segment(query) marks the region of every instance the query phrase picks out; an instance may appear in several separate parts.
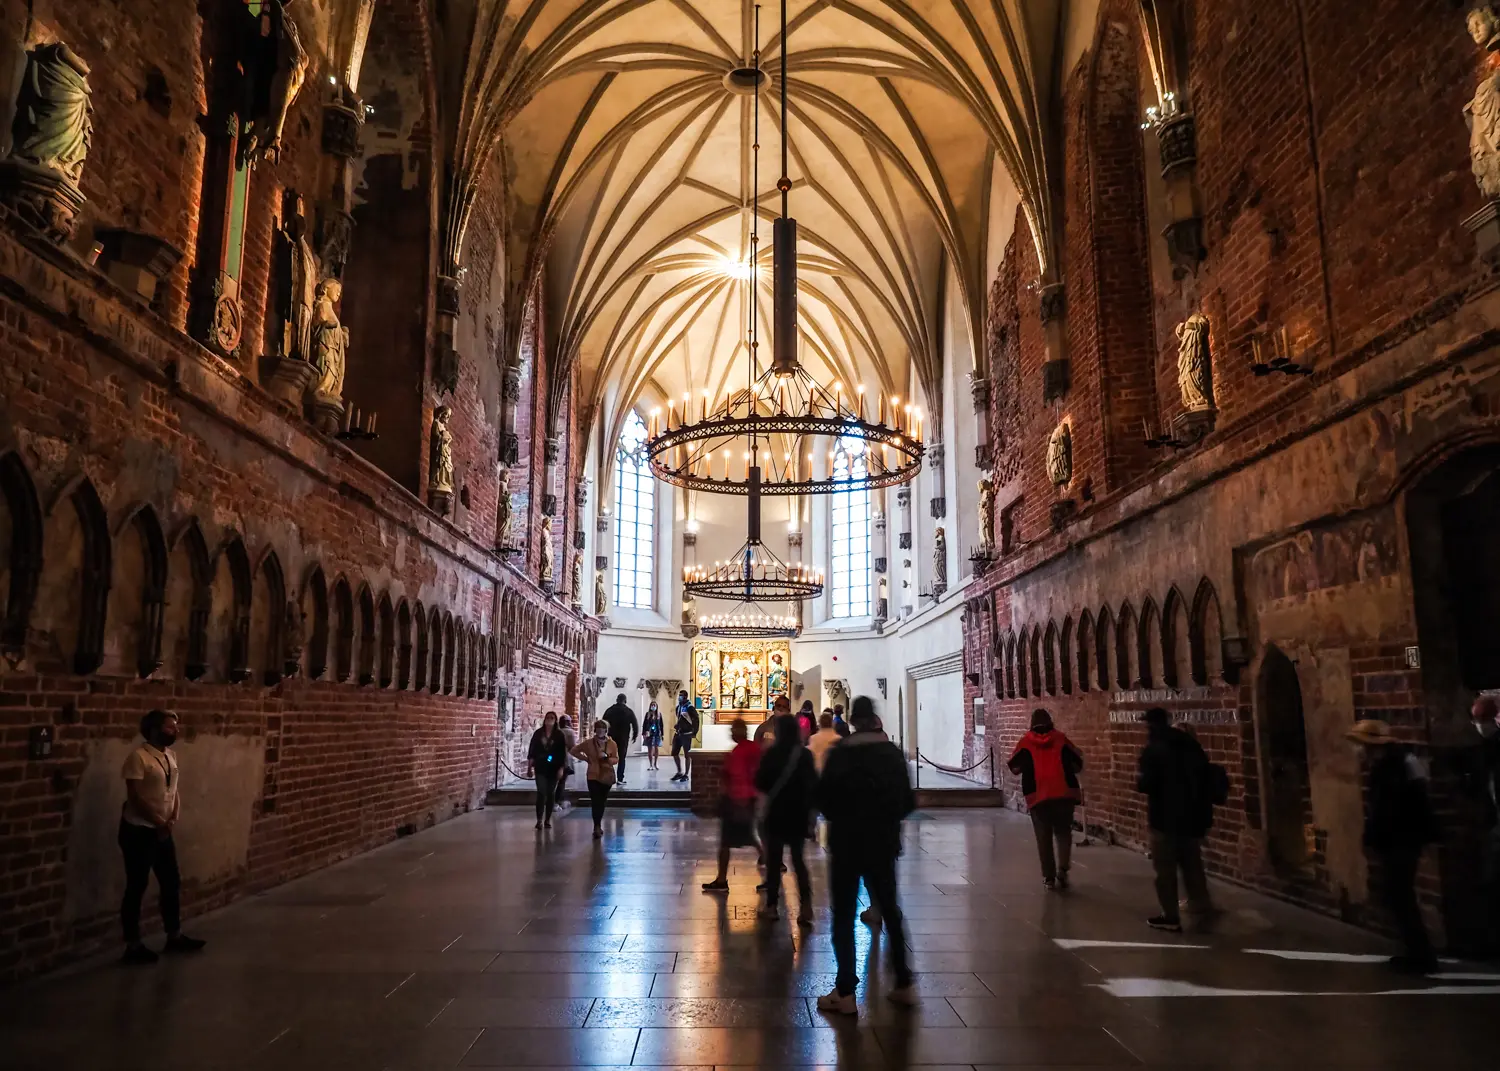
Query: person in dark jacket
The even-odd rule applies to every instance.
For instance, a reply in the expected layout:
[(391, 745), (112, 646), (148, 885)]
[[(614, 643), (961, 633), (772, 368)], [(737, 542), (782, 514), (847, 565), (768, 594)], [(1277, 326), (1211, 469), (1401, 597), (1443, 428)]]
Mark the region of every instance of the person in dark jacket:
[(1382, 895), (1405, 944), (1405, 952), (1391, 959), (1392, 968), (1423, 974), (1436, 968), (1437, 961), (1419, 909), (1415, 888), (1416, 874), (1425, 845), (1437, 839), (1435, 821), (1428, 796), (1426, 771), (1419, 759), (1395, 739), (1388, 724), (1375, 718), (1357, 721), (1346, 735), (1365, 749), (1367, 768), (1367, 810), (1363, 845), (1379, 860)]
[(536, 785), (536, 828), (551, 827), (559, 776), (567, 764), (567, 741), (559, 726), (556, 712), (548, 711), (530, 741), (528, 755)]
[(1460, 750), (1463, 784), (1478, 808), (1480, 842), (1478, 846), (1482, 910), (1478, 928), (1479, 952), (1489, 956), (1500, 956), (1500, 722), (1496, 722), (1500, 711), (1493, 695), (1479, 695), (1471, 707), (1471, 722), (1474, 731), (1467, 746)]
[(636, 716), (633, 711), (626, 703), (626, 695), (620, 692), (615, 703), (604, 712), (603, 719), (609, 726), (609, 736), (616, 744), (619, 758), (616, 785), (622, 786), (626, 785), (626, 766), (629, 744), (639, 736), (639, 728)]
[(1201, 920), (1210, 919), (1214, 913), (1202, 860), (1202, 840), (1212, 824), (1212, 791), (1208, 758), (1193, 736), (1171, 725), (1169, 712), (1159, 707), (1148, 710), (1144, 717), (1149, 740), (1140, 757), (1137, 790), (1147, 796), (1151, 853), (1161, 914), (1148, 918), (1149, 926), (1172, 932), (1181, 932), (1177, 871), (1181, 869), (1190, 909)]
[(818, 998), (819, 1011), (857, 1014), (854, 925), (859, 883), (862, 879), (888, 931), (887, 944), (896, 985), (886, 996), (896, 1003), (915, 1004), (918, 998), (907, 954), (903, 921), (897, 902), (895, 863), (901, 849), (901, 823), (916, 807), (904, 754), (880, 730), (872, 699), (860, 695), (851, 706), (852, 735), (830, 748), (814, 799), (827, 821), (831, 895), (833, 907), (833, 944), (838, 972), (834, 990)]
[(676, 772), (671, 781), (687, 781), (690, 775), (692, 746), (700, 726), (699, 715), (689, 700), (686, 690), (681, 690), (679, 694), (675, 710), (671, 752)]
[(1020, 778), (1035, 833), (1045, 888), (1067, 888), (1072, 842), (1072, 825), (1074, 809), (1080, 797), (1078, 774), (1084, 766), (1082, 754), (1061, 731), (1056, 730), (1049, 712), (1039, 708), (1033, 712), (1030, 731), (1021, 738), (1009, 759), (1008, 768)]
[(778, 902), (780, 897), (783, 848), (789, 849), (798, 887), (799, 901), (798, 924), (809, 928), (813, 923), (813, 903), (810, 879), (804, 856), (804, 849), (818, 776), (811, 752), (803, 745), (801, 727), (796, 717), (786, 714), (774, 718), (774, 744), (761, 760), (754, 785), (762, 796), (764, 811), (766, 885), (764, 906), (758, 912), (759, 917), (773, 919), (779, 918)]

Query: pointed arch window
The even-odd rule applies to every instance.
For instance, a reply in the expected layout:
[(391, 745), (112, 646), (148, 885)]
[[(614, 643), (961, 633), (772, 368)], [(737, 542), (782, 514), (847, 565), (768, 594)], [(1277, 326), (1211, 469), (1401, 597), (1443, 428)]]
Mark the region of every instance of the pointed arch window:
[(645, 424), (636, 410), (631, 410), (622, 431), (616, 452), (614, 599), (615, 606), (649, 609), (653, 607), (655, 508), (655, 485), (643, 446), (648, 434)]
[[(872, 571), (870, 539), (871, 533), (871, 506), (869, 489), (864, 487), (850, 487), (831, 494), (831, 544), (832, 618), (864, 617), (870, 614), (870, 582)], [(858, 442), (840, 440), (834, 448), (832, 475), (835, 480), (861, 479), (866, 474), (866, 458)]]

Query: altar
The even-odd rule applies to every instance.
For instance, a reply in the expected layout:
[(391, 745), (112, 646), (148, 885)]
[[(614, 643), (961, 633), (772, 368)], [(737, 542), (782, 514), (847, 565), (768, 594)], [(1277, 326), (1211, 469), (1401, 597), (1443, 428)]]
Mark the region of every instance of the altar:
[(791, 683), (789, 642), (785, 640), (727, 640), (699, 639), (692, 647), (692, 701), (701, 713), (704, 725), (726, 725), (737, 716), (752, 724), (764, 721), (777, 696), (788, 696)]

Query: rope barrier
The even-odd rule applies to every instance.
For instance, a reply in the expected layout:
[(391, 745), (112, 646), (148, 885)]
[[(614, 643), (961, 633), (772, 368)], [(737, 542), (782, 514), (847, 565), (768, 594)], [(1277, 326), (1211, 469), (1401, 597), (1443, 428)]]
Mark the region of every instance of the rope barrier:
[(527, 777), (520, 774), (510, 767), (508, 763), (501, 757), (499, 760), (501, 766), (514, 777), (518, 780), (525, 781), (534, 781), (535, 777)]
[(918, 749), (917, 756), (919, 762), (924, 762), (938, 770), (958, 775), (965, 774), (986, 764), (990, 761), (988, 755), (970, 767), (962, 768), (950, 766), (936, 762), (925, 756)]

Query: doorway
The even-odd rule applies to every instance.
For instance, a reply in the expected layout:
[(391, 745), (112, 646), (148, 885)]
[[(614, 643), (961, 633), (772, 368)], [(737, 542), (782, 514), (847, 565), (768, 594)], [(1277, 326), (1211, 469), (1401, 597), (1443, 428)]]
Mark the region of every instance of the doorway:
[(1308, 828), (1310, 811), (1310, 784), (1305, 721), (1301, 689), (1295, 665), (1279, 648), (1269, 644), (1260, 670), (1257, 692), (1267, 777), (1267, 827), (1270, 857), (1279, 870), (1297, 870), (1308, 864)]

